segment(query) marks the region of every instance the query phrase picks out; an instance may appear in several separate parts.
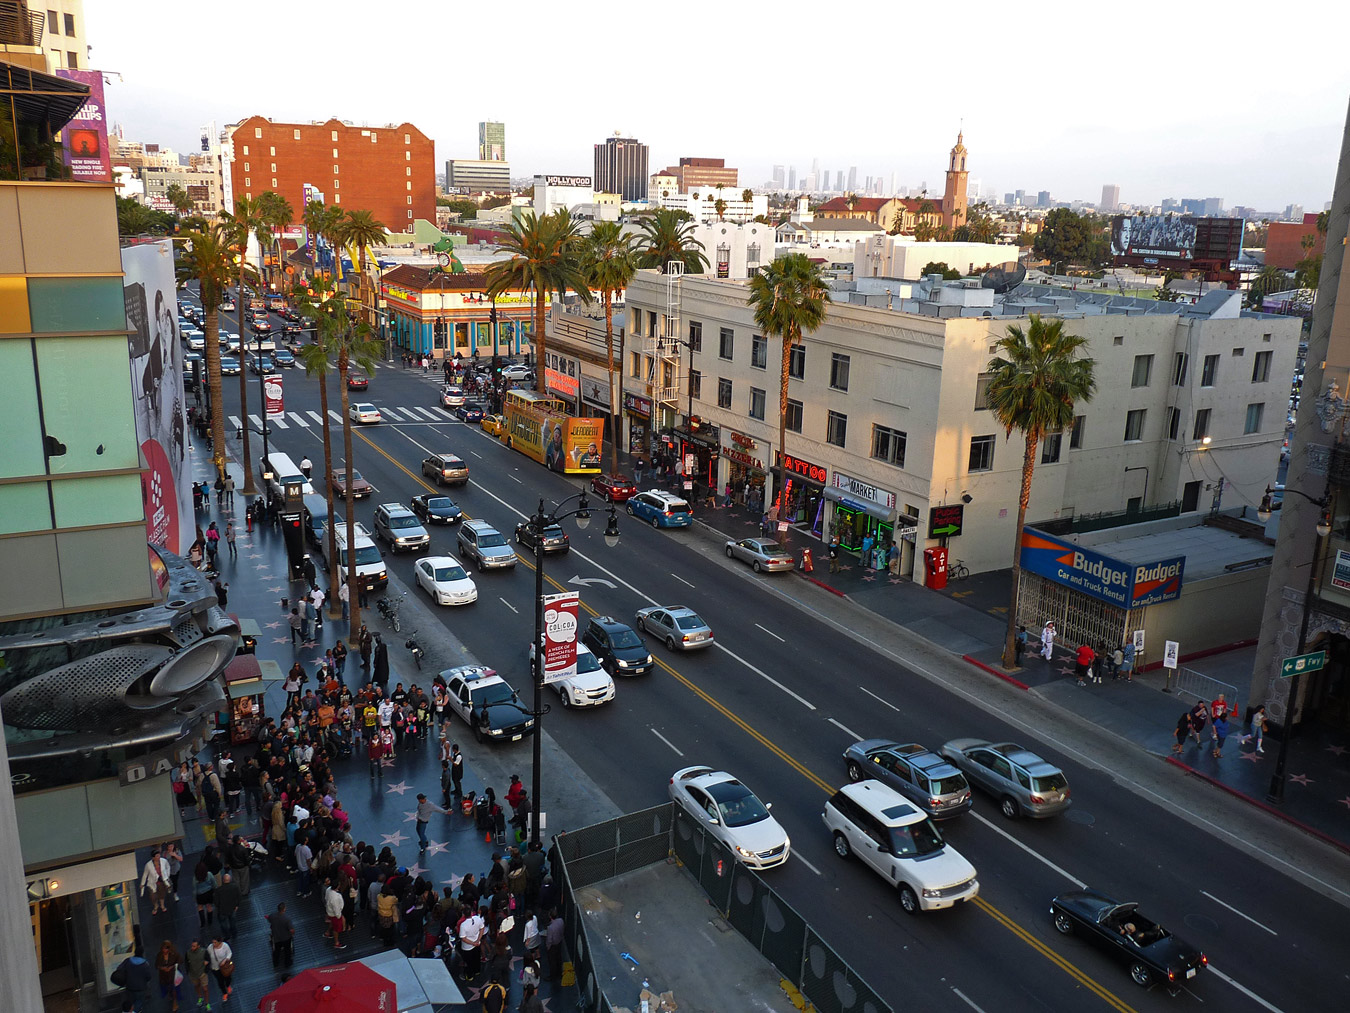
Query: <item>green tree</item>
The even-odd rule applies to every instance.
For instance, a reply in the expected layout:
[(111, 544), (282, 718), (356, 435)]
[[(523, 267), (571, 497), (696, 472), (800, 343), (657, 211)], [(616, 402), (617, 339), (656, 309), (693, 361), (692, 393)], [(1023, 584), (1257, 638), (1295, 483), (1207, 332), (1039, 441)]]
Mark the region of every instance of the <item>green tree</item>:
[(545, 317), (551, 293), (565, 294), (571, 288), (586, 302), (592, 301), (581, 266), (579, 228), (564, 208), (542, 217), (528, 211), (505, 228), (505, 236), (496, 245), (512, 254), (510, 260), (494, 263), (485, 274), (489, 298), (495, 298), (507, 291), (532, 289), (535, 295), (533, 348), (537, 367), (537, 389), (541, 394), (546, 392), (543, 364), (546, 350)]
[(281, 234), (290, 227), (294, 219), (294, 209), (286, 198), (271, 190), (262, 193), (259, 198), (263, 208), (263, 218), (270, 234), (269, 241), (273, 248), (273, 269), (268, 281), (272, 290), (278, 290), (280, 280), (285, 279), (285, 273), (281, 250)]
[[(360, 317), (373, 331), (375, 323), (375, 298), (367, 299), (368, 290), (373, 295), (373, 288), (368, 284), (367, 265), (367, 253), (373, 247), (387, 244), (388, 228), (373, 217), (373, 213), (367, 210), (353, 210), (347, 212), (334, 228), (334, 237), (340, 249), (355, 246), (357, 253), (358, 286), (358, 298), (361, 309)], [(386, 345), (385, 355), (390, 356), (389, 350)]]
[(632, 245), (632, 236), (624, 233), (619, 222), (597, 222), (583, 243), (582, 264), (587, 286), (600, 296), (605, 313), (607, 365), (610, 389), (611, 435), (611, 473), (618, 473), (618, 435), (620, 427), (618, 390), (620, 378), (616, 375), (613, 318), (613, 298), (627, 288), (637, 270), (637, 257)]
[(662, 208), (640, 222), (639, 268), (658, 268), (665, 274), (671, 261), (683, 262), (686, 273), (701, 273), (710, 264), (704, 252), (704, 244), (693, 237), (695, 226), (687, 214), (682, 218), (670, 209)]
[(179, 214), (183, 214), (192, 209), (193, 203), (186, 191), (181, 185), (175, 183), (169, 185), (165, 191), (165, 197)]
[(1180, 278), (1179, 274), (1171, 269), (1164, 273), (1162, 284), (1154, 291), (1154, 297), (1157, 301), (1173, 303), (1178, 301), (1180, 297), (1179, 293), (1172, 289), (1172, 283)]
[(1283, 291), (1289, 288), (1294, 284), (1283, 270), (1272, 265), (1266, 265), (1252, 281), (1248, 289), (1247, 302), (1248, 307), (1259, 307), (1265, 296)]
[(119, 236), (155, 235), (167, 235), (174, 233), (176, 224), (174, 216), (169, 213), (150, 208), (133, 198), (117, 196), (116, 201), (116, 208)]
[(957, 280), (962, 277), (961, 273), (951, 268), (944, 262), (928, 262), (920, 272), (921, 277), (931, 274), (940, 274), (946, 280)]
[(724, 220), (724, 215), (728, 205), (726, 201), (719, 196), (714, 202), (714, 209), (719, 221)]
[(752, 202), (754, 194), (750, 188), (743, 189), (741, 196), (742, 201), (748, 204)]
[(466, 220), (475, 219), (479, 210), (479, 206), (476, 202), (466, 199), (452, 199), (443, 197), (438, 199), (438, 204), (460, 215), (461, 219)]
[(218, 316), (221, 299), (234, 276), (235, 254), (230, 235), (223, 223), (211, 223), (185, 234), (183, 246), (177, 259), (176, 275), (179, 288), (192, 279), (198, 283), (201, 303), (205, 314), (204, 327), (207, 376), (210, 404), (212, 443), (212, 459), (219, 478), (225, 477), (225, 436), (220, 361)]
[[(222, 215), (224, 229), (233, 249), (237, 267), (237, 323), (240, 342), (240, 358), (241, 368), (238, 375), (242, 425), (242, 453), (245, 464), (243, 494), (247, 496), (257, 494), (251, 463), (251, 427), (248, 421), (247, 370), (242, 367), (248, 333), (245, 327), (245, 316), (247, 301), (246, 284), (251, 283), (257, 289), (261, 284), (259, 276), (247, 262), (247, 250), (249, 238), (254, 236), (263, 250), (271, 237), (266, 217), (266, 208), (261, 196), (252, 200), (247, 197), (236, 197), (234, 212)], [(261, 413), (265, 423), (265, 410)]]
[(1032, 243), (1035, 254), (1052, 262), (1094, 267), (1104, 266), (1110, 259), (1108, 220), (1091, 215), (1080, 215), (1068, 208), (1054, 208), (1047, 214)]
[[(311, 274), (318, 274), (317, 263), (318, 237), (323, 237), (332, 247), (332, 238), (334, 230), (340, 223), (344, 215), (343, 209), (335, 206), (330, 207), (318, 200), (307, 203), (302, 214), (302, 223), (311, 237), (310, 255), (311, 265)], [(332, 254), (337, 255), (335, 248)]]
[(1079, 356), (1087, 344), (1087, 339), (1065, 333), (1063, 319), (1048, 320), (1034, 314), (1026, 331), (1019, 325), (1009, 325), (1005, 336), (995, 345), (1000, 354), (991, 359), (986, 369), (991, 373), (987, 393), (987, 405), (1008, 436), (1016, 429), (1025, 437), (1025, 444), (1012, 559), (1013, 578), (1003, 656), (1003, 667), (1014, 668), (1020, 567), (1020, 552), (1038, 445), (1047, 433), (1061, 433), (1072, 428), (1077, 403), (1090, 401), (1095, 389), (1095, 361)]
[(778, 453), (780, 485), (776, 495), (781, 519), (786, 509), (782, 491), (786, 483), (785, 446), (791, 351), (793, 345), (802, 343), (805, 334), (817, 329), (823, 321), (831, 298), (819, 264), (814, 263), (805, 254), (793, 253), (777, 258), (751, 279), (748, 303), (753, 306), (755, 324), (765, 335), (777, 335), (781, 340), (778, 424)]

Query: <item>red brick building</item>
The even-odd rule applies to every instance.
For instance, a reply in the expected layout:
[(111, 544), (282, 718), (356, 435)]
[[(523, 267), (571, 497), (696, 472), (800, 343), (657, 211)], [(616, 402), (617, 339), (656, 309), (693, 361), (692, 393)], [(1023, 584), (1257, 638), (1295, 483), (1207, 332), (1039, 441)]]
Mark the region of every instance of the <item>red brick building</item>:
[[(1273, 222), (1269, 224), (1265, 253), (1265, 264), (1285, 270), (1295, 270), (1297, 263), (1311, 255), (1318, 256), (1324, 253), (1326, 237), (1316, 229), (1318, 215), (1314, 213), (1304, 214), (1303, 223), (1287, 222)], [(1302, 244), (1304, 236), (1312, 236), (1313, 244), (1310, 251), (1304, 251)]]
[(435, 222), (435, 170), (433, 141), (410, 123), (377, 127), (354, 126), (339, 120), (305, 123), (280, 123), (255, 115), (229, 128), (232, 143), (231, 180), (232, 198), (243, 196), (254, 198), (271, 189), (289, 200), (298, 222), (304, 210), (306, 183), (321, 192), (325, 203), (352, 210), (367, 210), (392, 231), (407, 231), (416, 217)]

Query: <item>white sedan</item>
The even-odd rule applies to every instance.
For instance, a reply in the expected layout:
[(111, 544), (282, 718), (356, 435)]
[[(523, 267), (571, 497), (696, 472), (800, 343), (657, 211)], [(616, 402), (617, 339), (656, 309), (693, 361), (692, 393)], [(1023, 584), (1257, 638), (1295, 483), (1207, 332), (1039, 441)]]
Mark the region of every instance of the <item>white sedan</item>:
[(680, 769), (670, 778), (669, 795), (682, 809), (729, 849), (750, 868), (765, 869), (784, 864), (790, 855), (790, 840), (785, 830), (769, 813), (769, 809), (747, 787), (727, 773), (705, 766), (694, 766)]
[(414, 571), (417, 583), (430, 595), (434, 602), (440, 605), (461, 605), (475, 602), (478, 597), (478, 588), (458, 560), (451, 556), (432, 556), (418, 559), (414, 565)]
[[(575, 674), (554, 681), (550, 684), (558, 692), (563, 708), (597, 706), (613, 700), (615, 695), (615, 682), (587, 646), (577, 641), (577, 670)], [(534, 658), (532, 650), (529, 654), (529, 661), (533, 666)]]
[(381, 423), (382, 419), (381, 413), (375, 405), (370, 403), (357, 403), (349, 406), (349, 417), (354, 421), (360, 424)]

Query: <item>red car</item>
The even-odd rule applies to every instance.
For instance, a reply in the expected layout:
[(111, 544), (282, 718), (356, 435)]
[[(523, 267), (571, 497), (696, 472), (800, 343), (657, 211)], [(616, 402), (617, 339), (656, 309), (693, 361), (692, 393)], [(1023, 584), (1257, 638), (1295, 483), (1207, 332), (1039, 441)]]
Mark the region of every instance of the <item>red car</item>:
[(348, 375), (347, 384), (349, 390), (366, 390), (369, 385), (369, 378), (360, 373), (350, 372)]
[(620, 474), (601, 474), (593, 477), (591, 483), (592, 491), (603, 498), (610, 502), (624, 502), (637, 493), (637, 486), (630, 477)]

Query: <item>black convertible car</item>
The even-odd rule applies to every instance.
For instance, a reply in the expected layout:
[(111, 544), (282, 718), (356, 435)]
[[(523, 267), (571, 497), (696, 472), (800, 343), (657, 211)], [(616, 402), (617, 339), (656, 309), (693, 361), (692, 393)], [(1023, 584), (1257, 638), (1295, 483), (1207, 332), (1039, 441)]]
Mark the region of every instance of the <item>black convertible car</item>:
[(1131, 977), (1138, 985), (1146, 987), (1156, 982), (1174, 985), (1193, 977), (1208, 963), (1205, 955), (1161, 926), (1138, 913), (1136, 904), (1119, 902), (1096, 891), (1083, 890), (1063, 893), (1052, 899), (1051, 914), (1055, 928), (1064, 935), (1079, 933), (1114, 954), (1128, 966)]

